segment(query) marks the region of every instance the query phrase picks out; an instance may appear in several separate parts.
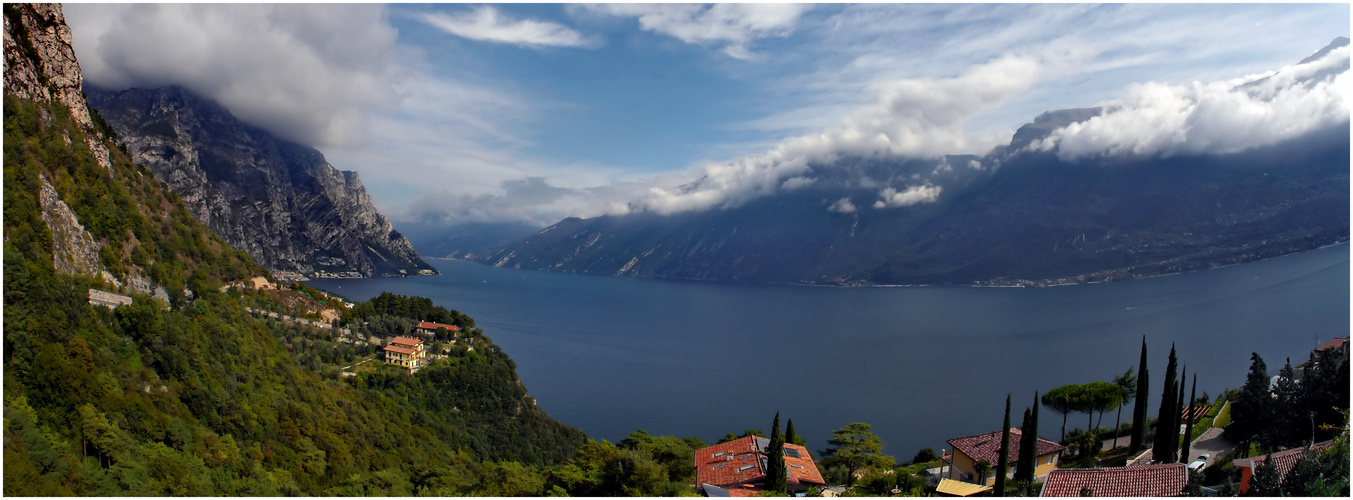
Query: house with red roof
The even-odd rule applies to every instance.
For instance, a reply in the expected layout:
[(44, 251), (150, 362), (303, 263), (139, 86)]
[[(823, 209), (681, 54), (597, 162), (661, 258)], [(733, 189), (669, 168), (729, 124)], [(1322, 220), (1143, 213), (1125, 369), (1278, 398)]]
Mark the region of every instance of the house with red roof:
[(1316, 348), (1315, 351), (1323, 351), (1332, 349), (1341, 350), (1347, 350), (1350, 338), (1348, 337), (1341, 338), (1335, 338)]
[(428, 360), (423, 340), (406, 337), (396, 336), (383, 348), (386, 363), (406, 368), (412, 373), (426, 365)]
[[(749, 436), (696, 450), (694, 456), (697, 488), (708, 496), (752, 496), (763, 490), (765, 485), (769, 439), (755, 436)], [(825, 482), (807, 449), (791, 443), (785, 443), (784, 449), (789, 489), (791, 493), (804, 491), (813, 486), (825, 486)]]
[[(1269, 455), (1233, 460), (1232, 464), (1236, 469), (1241, 471), (1241, 480), (1238, 490), (1242, 495), (1247, 493), (1256, 467), (1265, 463), (1269, 460), (1273, 460), (1277, 470), (1280, 484), (1304, 454), (1307, 449), (1300, 447), (1281, 451)], [(1333, 444), (1331, 440), (1315, 444), (1311, 448), (1315, 450), (1321, 450)]]
[(1110, 468), (1080, 469), (1058, 469), (1050, 471), (1039, 495), (1045, 497), (1079, 497), (1083, 496), (1106, 497), (1166, 497), (1181, 496), (1187, 481), (1187, 466), (1181, 463), (1163, 464)]
[(430, 336), (435, 335), (438, 328), (444, 328), (449, 332), (454, 335), (460, 331), (459, 327), (454, 325), (420, 321), (414, 327), (417, 333)]
[[(949, 466), (948, 479), (983, 485), (993, 485), (995, 481), (994, 472), (980, 475), (975, 472), (975, 465), (979, 462), (986, 461), (993, 472), (998, 463), (1002, 434), (1001, 430), (988, 433), (953, 439), (947, 441), (953, 448), (953, 454), (945, 459)], [(1035, 477), (1040, 478), (1056, 468), (1059, 454), (1065, 447), (1059, 444), (1039, 437), (1036, 454)], [(1012, 477), (1019, 457), (1021, 430), (1013, 427), (1010, 434), (1009, 467), (1008, 477)]]

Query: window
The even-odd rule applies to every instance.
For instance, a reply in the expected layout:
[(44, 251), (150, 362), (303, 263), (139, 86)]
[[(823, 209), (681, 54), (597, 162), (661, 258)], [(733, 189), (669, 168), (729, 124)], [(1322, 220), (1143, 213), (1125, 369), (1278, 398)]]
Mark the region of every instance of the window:
[(754, 467), (754, 465), (750, 464), (748, 465), (742, 466), (737, 469), (739, 472), (744, 471), (750, 469)]

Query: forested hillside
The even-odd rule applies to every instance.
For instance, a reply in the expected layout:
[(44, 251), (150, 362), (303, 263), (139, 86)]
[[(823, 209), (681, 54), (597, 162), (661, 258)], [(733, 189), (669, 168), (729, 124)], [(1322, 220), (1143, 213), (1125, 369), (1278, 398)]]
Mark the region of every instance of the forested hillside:
[[(89, 152), (82, 133), (61, 105), (43, 105), (7, 97), (5, 104), (4, 316), (5, 493), (11, 495), (201, 495), (498, 494), (501, 472), (564, 463), (585, 439), (582, 432), (554, 421), (530, 402), (508, 356), (492, 345), (473, 352), (458, 352), (413, 376), (399, 370), (378, 370), (344, 380), (299, 365), (295, 327), (249, 315), (244, 306), (268, 302), (259, 292), (232, 288), (222, 293), (221, 284), (267, 272), (190, 217), (179, 199), (113, 147), (110, 169), (102, 168)], [(170, 291), (168, 302), (135, 293), (133, 305), (109, 309), (88, 304), (86, 289), (112, 289), (112, 283), (92, 276), (58, 272), (54, 265), (54, 242), (39, 200), (45, 178), (101, 246), (100, 264), (120, 281), (140, 272)], [(460, 313), (444, 319), (474, 324)], [(359, 312), (382, 306), (363, 303)]]

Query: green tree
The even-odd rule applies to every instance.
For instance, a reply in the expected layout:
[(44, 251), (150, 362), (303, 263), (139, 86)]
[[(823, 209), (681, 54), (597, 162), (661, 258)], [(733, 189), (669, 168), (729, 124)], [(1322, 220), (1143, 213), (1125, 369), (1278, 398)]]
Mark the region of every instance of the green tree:
[(1192, 497), (1199, 497), (1206, 496), (1202, 488), (1203, 475), (1199, 472), (1190, 469), (1186, 469), (1187, 479), (1186, 483), (1182, 491), (1183, 496)]
[(918, 450), (917, 454), (913, 457), (911, 463), (914, 464), (919, 464), (931, 462), (940, 458), (932, 448), (927, 447)]
[[(1082, 385), (1081, 389), (1082, 395), (1082, 410), (1092, 415), (1096, 411), (1100, 413), (1099, 421), (1101, 422), (1105, 411), (1118, 407), (1121, 400), (1121, 389), (1113, 383), (1102, 381), (1097, 381)], [(1087, 423), (1087, 428), (1092, 432), (1100, 426), (1098, 422), (1092, 426)]]
[(1263, 462), (1255, 467), (1246, 496), (1276, 497), (1281, 495), (1280, 484), (1281, 479), (1275, 463), (1272, 459), (1272, 455), (1268, 454)]
[(1299, 497), (1313, 496), (1308, 490), (1309, 485), (1320, 479), (1323, 474), (1319, 452), (1312, 449), (1308, 446), (1303, 454), (1282, 481), (1281, 489), (1284, 496)]
[(1299, 445), (1311, 436), (1311, 423), (1313, 416), (1303, 410), (1302, 399), (1302, 390), (1295, 376), (1293, 368), (1288, 358), (1283, 368), (1279, 371), (1278, 378), (1272, 389), (1274, 408), (1282, 410), (1273, 412), (1273, 420), (1268, 426), (1268, 440), (1270, 449), (1290, 448)]
[(782, 493), (787, 491), (787, 469), (784, 456), (784, 438), (780, 431), (780, 415), (778, 410), (773, 420), (772, 433), (767, 450), (766, 480), (765, 487), (770, 492)]
[(893, 457), (880, 454), (883, 444), (878, 437), (872, 434), (871, 425), (867, 423), (853, 422), (834, 432), (828, 442), (831, 446), (819, 454), (824, 457), (823, 464), (828, 467), (839, 464), (847, 468), (847, 485), (853, 485), (856, 473), (869, 468), (879, 469), (890, 468), (894, 462)]
[(1022, 419), (1019, 454), (1015, 462), (1016, 469), (1014, 478), (1015, 482), (1031, 481), (1033, 477), (1033, 470), (1036, 466), (1035, 460), (1029, 458), (1032, 450), (1028, 445), (1029, 430), (1031, 426), (1031, 412), (1029, 408), (1025, 408)]
[(1180, 410), (1175, 407), (1176, 403), (1177, 379), (1177, 361), (1173, 344), (1168, 360), (1161, 401), (1158, 413), (1155, 438), (1153, 446), (1153, 461), (1157, 463), (1172, 463), (1176, 461), (1178, 427), (1176, 422)]
[[(1191, 445), (1194, 421), (1192, 403), (1190, 403), (1188, 417), (1186, 424), (1186, 430), (1183, 439), (1183, 447), (1180, 456), (1180, 462), (1189, 462), (1191, 453)], [(1196, 397), (1196, 388), (1197, 378), (1195, 373), (1192, 385), (1190, 397), (1189, 401), (1194, 401)]]
[(1328, 349), (1311, 353), (1304, 367), (1304, 375), (1301, 382), (1302, 402), (1302, 414), (1307, 416), (1307, 425), (1313, 425), (1315, 429), (1305, 428), (1303, 432), (1304, 439), (1310, 439), (1313, 433), (1315, 442), (1331, 439), (1344, 422), (1341, 411), (1350, 407), (1350, 384), (1348, 349), (1344, 349)]
[(1082, 386), (1075, 384), (1071, 384), (1055, 388), (1047, 393), (1043, 394), (1041, 401), (1043, 405), (1062, 414), (1063, 418), (1061, 439), (1064, 440), (1066, 436), (1066, 424), (1069, 413), (1074, 411), (1078, 411), (1082, 406)]
[(1036, 391), (1033, 405), (1028, 411), (1028, 420), (1021, 428), (1020, 454), (1017, 463), (1017, 473), (1016, 480), (1031, 484), (1034, 479), (1037, 466), (1037, 459), (1039, 419), (1039, 396)]
[(1237, 395), (1231, 409), (1231, 422), (1226, 428), (1227, 438), (1241, 444), (1241, 450), (1247, 449), (1271, 419), (1272, 410), (1272, 400), (1269, 389), (1269, 376), (1263, 359), (1256, 353), (1252, 353), (1252, 362), (1245, 384)]
[(1010, 428), (1010, 409), (1011, 405), (1010, 396), (1008, 393), (1006, 402), (1002, 430), (1002, 435), (997, 464), (994, 490), (998, 492), (1004, 492), (1009, 466), (1010, 439), (1011, 435)]
[(1118, 389), (1118, 408), (1114, 431), (1114, 440), (1111, 448), (1116, 449), (1121, 425), (1121, 415), (1123, 406), (1134, 401), (1135, 396), (1137, 379), (1132, 366), (1127, 371), (1120, 375), (1114, 376), (1113, 383)]
[(1147, 400), (1149, 389), (1149, 377), (1147, 363), (1147, 347), (1144, 335), (1143, 337), (1135, 395), (1136, 402), (1134, 406), (1133, 419), (1129, 449), (1129, 454), (1134, 456), (1144, 447), (1145, 443), (1147, 420)]
[(1185, 440), (1189, 437), (1186, 435), (1181, 435), (1179, 429), (1182, 425), (1182, 414), (1185, 407), (1184, 389), (1187, 376), (1187, 367), (1185, 366), (1178, 382), (1176, 391), (1177, 399), (1172, 424), (1174, 424), (1174, 434), (1172, 442), (1173, 447), (1173, 451), (1177, 456), (1176, 462), (1186, 462), (1185, 457), (1177, 454), (1180, 452), (1181, 440)]
[(792, 419), (788, 419), (785, 435), (785, 442), (801, 446), (806, 446), (806, 441), (796, 433)]
[(973, 469), (978, 484), (984, 484), (986, 476), (991, 470), (991, 464), (985, 460), (980, 460), (974, 464)]

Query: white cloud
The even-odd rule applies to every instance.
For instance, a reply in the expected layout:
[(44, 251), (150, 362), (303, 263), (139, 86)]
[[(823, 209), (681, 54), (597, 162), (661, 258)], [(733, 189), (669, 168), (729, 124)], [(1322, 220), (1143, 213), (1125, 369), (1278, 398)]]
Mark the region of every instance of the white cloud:
[[(790, 179), (808, 172), (810, 163), (826, 164), (841, 156), (889, 156), (921, 158), (964, 152), (984, 152), (1009, 139), (1009, 134), (990, 134), (975, 138), (965, 125), (972, 117), (1027, 89), (1044, 77), (1046, 63), (1027, 57), (1008, 55), (968, 69), (960, 75), (946, 78), (899, 79), (878, 84), (869, 89), (871, 101), (845, 117), (838, 126), (819, 133), (785, 139), (767, 153), (742, 157), (726, 164), (708, 163), (702, 168), (702, 177), (695, 182), (674, 190), (654, 188), (636, 205), (640, 208), (666, 214), (717, 207), (732, 208), (751, 200), (803, 185)], [(939, 187), (930, 190), (906, 194), (924, 201), (926, 196), (938, 196)]]
[(813, 6), (802, 4), (730, 4), (707, 5), (675, 4), (607, 4), (586, 6), (589, 10), (620, 17), (636, 17), (642, 29), (671, 36), (690, 44), (722, 47), (724, 54), (737, 59), (752, 59), (755, 55), (748, 46), (755, 40), (768, 37), (785, 36), (793, 31), (801, 15)]
[(556, 46), (563, 47), (595, 47), (599, 42), (584, 37), (574, 30), (553, 22), (533, 20), (513, 20), (501, 15), (494, 7), (483, 6), (472, 11), (454, 15), (435, 13), (425, 13), (417, 17), (423, 22), (450, 34), (474, 40), (485, 41), (532, 47)]
[(847, 214), (856, 212), (857, 208), (848, 197), (843, 197), (834, 202), (828, 209), (829, 211), (837, 213), (843, 213)]
[(890, 186), (879, 193), (880, 199), (872, 206), (877, 209), (902, 207), (925, 203), (931, 203), (937, 201), (942, 190), (941, 186), (927, 184), (921, 185), (914, 185), (902, 191), (898, 191)]
[(367, 112), (390, 105), (395, 74), (391, 65), (397, 31), (386, 22), (385, 7), (366, 5), (322, 5), (94, 4), (67, 4), (63, 10), (75, 36), (74, 45), (87, 83), (116, 90), (133, 86), (150, 88), (176, 84), (218, 102), (241, 119), (289, 139), (315, 146), (349, 144), (363, 136)]
[(1350, 116), (1349, 47), (1343, 47), (1314, 62), (1286, 67), (1273, 73), (1250, 79), (1253, 83), (1241, 86), (1235, 81), (1173, 85), (1153, 82), (1130, 86), (1121, 99), (1105, 103), (1106, 112), (1101, 116), (1065, 127), (1030, 147), (1047, 150), (1056, 147), (1059, 157), (1068, 160), (1099, 155), (1158, 155), (1232, 153), (1272, 144), (1329, 126), (1347, 122)]
[(786, 179), (781, 185), (781, 189), (787, 191), (791, 191), (811, 185), (817, 181), (818, 179), (804, 176), (799, 176)]

